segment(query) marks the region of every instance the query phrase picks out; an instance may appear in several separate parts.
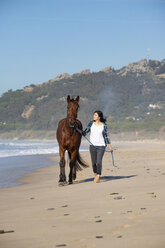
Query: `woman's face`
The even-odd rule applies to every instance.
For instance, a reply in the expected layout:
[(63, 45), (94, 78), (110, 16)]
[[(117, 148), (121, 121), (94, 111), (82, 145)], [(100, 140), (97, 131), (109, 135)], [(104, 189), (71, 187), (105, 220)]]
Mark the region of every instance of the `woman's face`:
[(93, 118), (94, 121), (96, 121), (100, 120), (100, 118), (98, 114), (96, 113), (94, 113)]

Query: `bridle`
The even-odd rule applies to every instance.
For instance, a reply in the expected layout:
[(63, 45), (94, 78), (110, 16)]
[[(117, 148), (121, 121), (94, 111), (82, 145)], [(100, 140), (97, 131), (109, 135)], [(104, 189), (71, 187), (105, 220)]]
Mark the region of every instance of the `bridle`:
[(75, 120), (78, 119), (76, 117), (72, 116), (67, 116), (67, 118), (71, 118)]

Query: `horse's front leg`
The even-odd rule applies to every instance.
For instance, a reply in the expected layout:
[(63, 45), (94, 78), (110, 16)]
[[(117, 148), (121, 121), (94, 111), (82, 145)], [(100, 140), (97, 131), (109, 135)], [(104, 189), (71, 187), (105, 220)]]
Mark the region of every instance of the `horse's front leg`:
[(76, 167), (75, 163), (77, 158), (77, 154), (78, 152), (79, 151), (75, 150), (71, 153), (71, 159), (69, 164), (70, 166), (69, 180), (69, 184), (72, 184), (74, 182), (71, 180), (75, 179), (75, 176), (73, 176), (73, 173), (75, 173), (75, 168), (76, 170), (75, 165)]
[(65, 167), (65, 149), (61, 147), (60, 148), (59, 152), (60, 154), (60, 164), (59, 162), (60, 168), (59, 183), (66, 183)]

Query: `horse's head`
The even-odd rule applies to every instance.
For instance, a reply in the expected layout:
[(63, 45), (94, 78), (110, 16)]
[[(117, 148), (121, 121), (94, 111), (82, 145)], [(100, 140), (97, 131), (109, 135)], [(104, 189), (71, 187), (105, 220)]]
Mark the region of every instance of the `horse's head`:
[(67, 118), (69, 118), (69, 125), (70, 127), (74, 127), (75, 125), (76, 120), (77, 116), (77, 114), (79, 106), (79, 96), (78, 96), (74, 99), (73, 97), (72, 100), (68, 94), (67, 101), (68, 104), (67, 109)]

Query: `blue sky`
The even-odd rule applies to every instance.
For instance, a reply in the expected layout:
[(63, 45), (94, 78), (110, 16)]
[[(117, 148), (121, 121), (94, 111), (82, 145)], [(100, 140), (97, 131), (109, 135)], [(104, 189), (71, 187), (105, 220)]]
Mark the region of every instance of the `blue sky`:
[(62, 73), (67, 73), (72, 74), (87, 69), (94, 71), (98, 71), (107, 66), (111, 66), (117, 69), (130, 63), (138, 61), (147, 57), (147, 49), (150, 48), (150, 59), (161, 60), (165, 58), (165, 0), (0, 0), (0, 95), (10, 89), (20, 89), (28, 85), (41, 83), (53, 78)]

